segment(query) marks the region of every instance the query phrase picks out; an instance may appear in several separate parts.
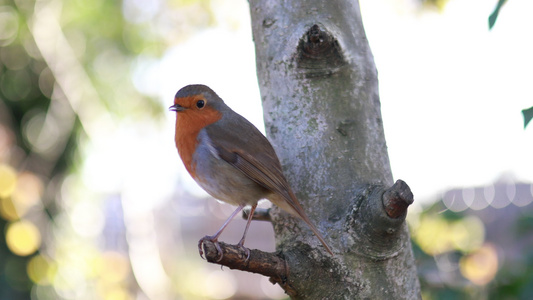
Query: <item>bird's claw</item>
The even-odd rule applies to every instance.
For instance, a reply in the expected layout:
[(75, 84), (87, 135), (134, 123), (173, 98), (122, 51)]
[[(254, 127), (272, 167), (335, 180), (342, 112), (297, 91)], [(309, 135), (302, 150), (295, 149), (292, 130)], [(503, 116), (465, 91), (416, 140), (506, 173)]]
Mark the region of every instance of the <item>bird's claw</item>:
[(206, 236), (202, 238), (201, 238), (198, 243), (198, 247), (199, 253), (202, 259), (206, 259), (203, 254), (204, 254), (203, 249), (203, 245), (205, 241), (209, 241), (213, 243), (219, 255), (218, 260), (217, 258), (216, 262), (220, 262), (222, 260), (223, 256), (223, 252), (218, 242), (217, 238), (216, 238), (212, 236)]
[(249, 249), (245, 247), (244, 246), (244, 245), (239, 242), (237, 245), (237, 247), (238, 247), (244, 251), (246, 255), (245, 263), (246, 262), (249, 260), (250, 256), (250, 249)]

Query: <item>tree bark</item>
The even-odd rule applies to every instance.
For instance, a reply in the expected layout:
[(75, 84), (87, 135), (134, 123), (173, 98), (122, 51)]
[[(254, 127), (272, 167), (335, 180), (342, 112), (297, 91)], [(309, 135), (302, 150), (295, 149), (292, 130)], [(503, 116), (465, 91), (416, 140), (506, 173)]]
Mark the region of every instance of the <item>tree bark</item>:
[(250, 0), (253, 35), (256, 47), (257, 71), (262, 98), (267, 135), (275, 148), (284, 168), (285, 174), (307, 213), (323, 234), (336, 255), (328, 255), (304, 223), (275, 208), (270, 215), (276, 235), (278, 254), (275, 259), (283, 259), (287, 269), (282, 280), (273, 278), (295, 299), (420, 299), (420, 290), (405, 217), (408, 206), (413, 200), (409, 187), (402, 181), (393, 182), (383, 130), (378, 91), (377, 72), (365, 34), (357, 1), (323, 1), (319, 0), (277, 1)]

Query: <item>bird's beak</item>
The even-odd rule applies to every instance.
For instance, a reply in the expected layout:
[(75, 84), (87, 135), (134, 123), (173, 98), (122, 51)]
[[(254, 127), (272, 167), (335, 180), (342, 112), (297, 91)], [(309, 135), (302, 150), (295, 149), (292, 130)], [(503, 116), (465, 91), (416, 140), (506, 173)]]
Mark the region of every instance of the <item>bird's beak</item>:
[(184, 111), (186, 108), (178, 104), (175, 104), (169, 107), (170, 112), (171, 111), (175, 111), (177, 112)]

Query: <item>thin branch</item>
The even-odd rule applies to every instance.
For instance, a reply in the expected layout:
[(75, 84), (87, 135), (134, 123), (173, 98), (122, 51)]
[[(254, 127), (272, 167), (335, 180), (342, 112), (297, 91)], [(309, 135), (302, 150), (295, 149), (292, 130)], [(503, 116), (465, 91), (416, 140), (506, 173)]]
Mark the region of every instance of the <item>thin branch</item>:
[(289, 275), (289, 267), (287, 263), (280, 253), (270, 253), (254, 249), (250, 249), (250, 257), (246, 259), (247, 255), (243, 248), (237, 246), (219, 242), (220, 249), (222, 250), (222, 258), (212, 241), (207, 240), (203, 242), (203, 248), (206, 260), (211, 263), (221, 265), (233, 269), (255, 273), (270, 277), (270, 280), (273, 284), (278, 283), (285, 291), (290, 296), (296, 295), (294, 288), (289, 284), (287, 279)]
[(285, 260), (278, 254), (266, 252), (254, 249), (250, 249), (250, 255), (248, 260), (245, 250), (237, 246), (219, 242), (220, 247), (222, 251), (222, 259), (213, 242), (207, 240), (203, 242), (203, 247), (206, 259), (208, 262), (218, 264), (229, 267), (231, 269), (236, 269), (249, 272), (261, 274), (268, 277), (272, 277), (287, 278), (288, 274), (288, 267)]
[(279, 284), (284, 291), (291, 297), (297, 294), (294, 288), (288, 283), (287, 279), (289, 276), (289, 266), (280, 253), (275, 253), (265, 252), (255, 249), (250, 249), (250, 257), (246, 260), (246, 253), (243, 248), (237, 246), (219, 242), (220, 249), (222, 250), (222, 259), (213, 242), (209, 241), (204, 241), (203, 246), (206, 260), (211, 263), (225, 266), (229, 268), (263, 275), (269, 277), (272, 284)]

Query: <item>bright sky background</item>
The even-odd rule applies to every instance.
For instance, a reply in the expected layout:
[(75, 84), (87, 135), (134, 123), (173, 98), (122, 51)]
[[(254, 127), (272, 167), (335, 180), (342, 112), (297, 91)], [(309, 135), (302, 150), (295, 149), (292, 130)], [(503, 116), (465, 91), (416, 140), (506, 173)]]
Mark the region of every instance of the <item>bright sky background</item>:
[[(533, 182), (533, 125), (524, 131), (521, 110), (533, 106), (533, 0), (511, 0), (504, 7), (493, 30), (488, 30), (487, 20), (498, 0), (451, 0), (442, 12), (420, 11), (408, 1), (378, 0), (361, 0), (360, 4), (365, 27), (378, 70), (383, 117), (392, 168), (395, 179), (404, 179), (410, 186), (418, 203), (437, 199), (449, 188), (488, 185), (502, 177), (529, 182)], [(139, 89), (158, 96), (165, 107), (171, 106), (174, 93), (186, 84), (201, 83), (209, 85), (235, 110), (262, 129), (263, 125), (260, 99), (255, 70), (255, 56), (247, 2), (240, 0), (215, 2), (214, 10), (218, 26), (200, 32), (167, 52), (161, 60), (140, 63), (135, 80)], [(152, 137), (161, 154), (152, 163), (154, 168), (177, 177), (195, 193), (202, 193), (185, 171), (173, 145), (174, 113), (168, 112), (168, 125), (159, 137)]]

